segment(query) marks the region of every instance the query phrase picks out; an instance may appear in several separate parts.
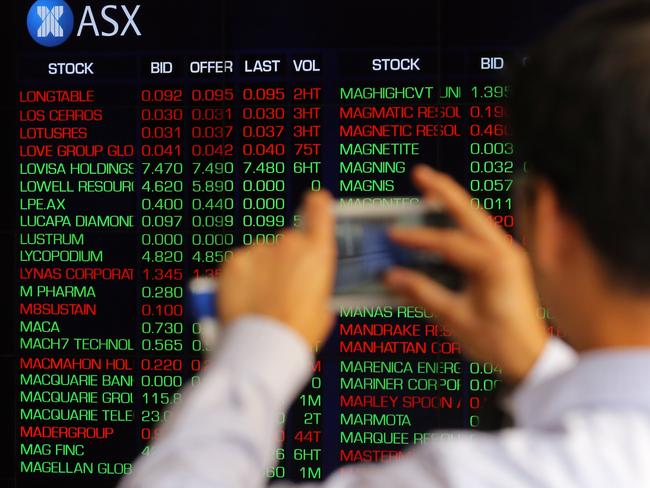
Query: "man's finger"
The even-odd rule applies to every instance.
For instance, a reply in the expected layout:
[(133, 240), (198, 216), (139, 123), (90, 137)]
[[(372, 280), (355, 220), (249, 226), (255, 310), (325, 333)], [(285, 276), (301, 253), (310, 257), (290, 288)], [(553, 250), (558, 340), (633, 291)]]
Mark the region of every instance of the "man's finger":
[(460, 296), (421, 273), (409, 269), (398, 267), (394, 267), (387, 272), (384, 279), (387, 286), (397, 293), (411, 302), (417, 303), (424, 307), (430, 312), (439, 316), (441, 319), (446, 320), (458, 313)]
[(447, 212), (453, 217), (457, 224), (465, 230), (479, 237), (495, 242), (500, 242), (504, 241), (503, 231), (494, 224), (489, 214), (484, 210), (472, 208), (470, 203), (471, 197), (461, 186), (448, 175), (434, 170), (425, 165), (417, 165), (412, 172), (413, 182), (423, 194), (427, 198), (442, 202)]
[(489, 261), (491, 255), (486, 251), (485, 244), (477, 240), (461, 230), (455, 229), (442, 229), (422, 227), (416, 227), (404, 228), (396, 227), (389, 230), (389, 235), (392, 240), (401, 245), (426, 250), (438, 254), (446, 262), (468, 273), (473, 273), (485, 268)]
[(305, 196), (303, 202), (303, 208), (304, 230), (308, 237), (320, 241), (330, 241), (333, 239), (335, 222), (332, 207), (332, 196), (326, 191), (321, 191), (317, 192), (308, 192)]

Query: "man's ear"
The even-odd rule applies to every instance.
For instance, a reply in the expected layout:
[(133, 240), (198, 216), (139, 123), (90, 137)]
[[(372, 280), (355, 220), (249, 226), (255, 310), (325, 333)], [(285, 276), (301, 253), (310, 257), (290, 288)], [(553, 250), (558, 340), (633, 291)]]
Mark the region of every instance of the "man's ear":
[(544, 178), (537, 178), (534, 183), (534, 200), (528, 211), (532, 218), (529, 223), (529, 235), (525, 237), (530, 240), (529, 245), (536, 266), (540, 272), (544, 274), (548, 271), (555, 270), (562, 266), (565, 247), (565, 241), (567, 237), (567, 225), (566, 216), (561, 206), (556, 192), (552, 185)]

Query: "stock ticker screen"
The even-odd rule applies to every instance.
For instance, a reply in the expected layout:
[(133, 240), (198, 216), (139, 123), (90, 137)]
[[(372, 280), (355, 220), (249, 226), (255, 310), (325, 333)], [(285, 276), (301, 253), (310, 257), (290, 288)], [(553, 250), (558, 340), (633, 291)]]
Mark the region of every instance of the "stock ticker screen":
[[(295, 211), (303, 191), (327, 188), (344, 204), (390, 204), (414, 194), (407, 172), (418, 161), (451, 173), (471, 191), (473, 205), (489, 210), (497, 223), (510, 231), (516, 224), (509, 193), (515, 172), (524, 168), (506, 123), (509, 88), (503, 72), (525, 57), (525, 47), (575, 5), (564, 1), (286, 1), (165, 0), (161, 1), (38, 0), (5, 5), (14, 21), (7, 23), (4, 78), (13, 83), (2, 96), (8, 134), (3, 181), (3, 288), (9, 292), (2, 335), (4, 435), (10, 456), (3, 464), (2, 480), (9, 486), (113, 486), (140, 454), (147, 454), (172, 406), (199, 384), (210, 359), (187, 307), (187, 281), (194, 276), (217, 276), (235, 247), (274, 242), (280, 229), (296, 225)], [(264, 470), (268, 479), (321, 480), (343, 463), (399, 460), (404, 449), (432, 440), (454, 437), (453, 429), (494, 429), (499, 417), (492, 400), (499, 381), (493, 366), (463, 360), (460, 347), (441, 324), (419, 307), (342, 309), (330, 339), (319, 347), (312, 377), (288, 412), (277, 412), (278, 434), (277, 464)]]

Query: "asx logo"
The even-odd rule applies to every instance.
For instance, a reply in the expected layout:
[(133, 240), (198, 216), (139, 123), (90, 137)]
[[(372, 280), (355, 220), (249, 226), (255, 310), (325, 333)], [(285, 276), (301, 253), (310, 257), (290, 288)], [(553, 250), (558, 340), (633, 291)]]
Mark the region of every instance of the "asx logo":
[(67, 3), (61, 0), (36, 0), (28, 12), (27, 17), (27, 28), (32, 38), (38, 43), (44, 46), (49, 47), (57, 46), (65, 42), (72, 32), (74, 21), (72, 10)]
[[(67, 40), (74, 30), (74, 15), (68, 4), (63, 0), (36, 0), (29, 10), (27, 16), (27, 27), (31, 36), (38, 44), (48, 47), (58, 46)], [(87, 32), (95, 37), (105, 37), (124, 36), (131, 31), (137, 36), (142, 35), (135, 19), (141, 5), (136, 5), (131, 8), (126, 5), (109, 4), (104, 6), (97, 12), (89, 5), (85, 5), (76, 33), (76, 38)]]

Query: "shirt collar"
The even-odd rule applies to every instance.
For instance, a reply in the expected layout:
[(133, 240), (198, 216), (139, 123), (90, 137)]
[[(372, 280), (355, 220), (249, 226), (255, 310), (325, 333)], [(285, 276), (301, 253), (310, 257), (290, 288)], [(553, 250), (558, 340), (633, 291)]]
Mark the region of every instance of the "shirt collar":
[(611, 349), (594, 350), (580, 354), (576, 363), (570, 368), (550, 378), (522, 391), (514, 403), (513, 414), (518, 425), (548, 427), (559, 424), (565, 415), (574, 411), (597, 410), (643, 410), (650, 413), (650, 348), (637, 348)]

